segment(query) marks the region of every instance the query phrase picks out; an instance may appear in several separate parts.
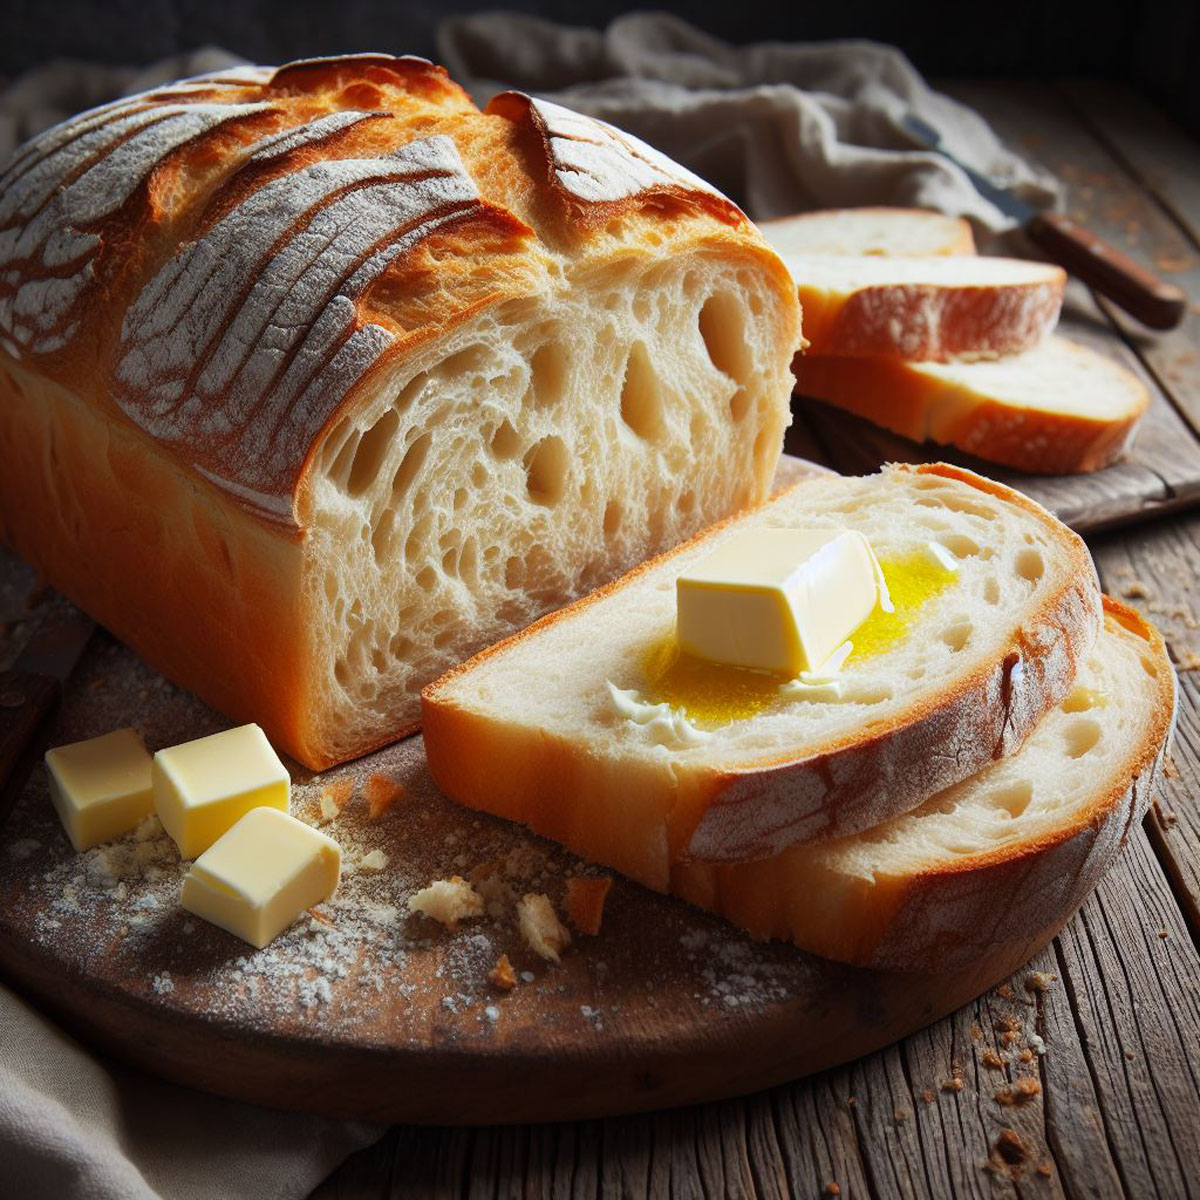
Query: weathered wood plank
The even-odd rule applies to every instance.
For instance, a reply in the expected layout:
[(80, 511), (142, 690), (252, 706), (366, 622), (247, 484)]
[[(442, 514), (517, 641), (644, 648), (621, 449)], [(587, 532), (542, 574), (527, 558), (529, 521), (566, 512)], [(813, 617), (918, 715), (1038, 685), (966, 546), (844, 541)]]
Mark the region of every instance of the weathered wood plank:
[[(1068, 209), (1072, 216), (1152, 270), (1163, 274), (1187, 292), (1194, 302), (1183, 324), (1177, 330), (1154, 334), (1105, 301), (1102, 307), (1168, 392), (1195, 432), (1200, 433), (1200, 307), (1200, 259), (1190, 238), (1083, 122), (1089, 119), (1083, 108), (1071, 112), (1062, 93), (1046, 85), (955, 83), (950, 89), (954, 95), (979, 109), (1004, 139), (1042, 162), (1068, 185)], [(1110, 104), (1119, 104), (1118, 93), (1111, 93)]]
[(1180, 703), (1171, 764), (1159, 803), (1152, 812), (1148, 828), (1187, 919), (1193, 937), (1200, 942), (1200, 814), (1197, 803), (1200, 785), (1200, 618), (1192, 598), (1200, 594), (1200, 519), (1193, 516), (1149, 526), (1135, 533), (1116, 534), (1098, 541), (1093, 547), (1102, 582), (1108, 591), (1134, 606), (1161, 629), (1180, 674)]

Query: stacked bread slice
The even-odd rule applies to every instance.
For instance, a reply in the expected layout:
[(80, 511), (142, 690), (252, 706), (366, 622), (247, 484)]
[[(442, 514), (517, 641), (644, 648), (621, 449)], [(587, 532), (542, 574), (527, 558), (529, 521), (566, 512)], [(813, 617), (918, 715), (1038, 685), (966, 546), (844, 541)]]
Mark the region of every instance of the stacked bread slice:
[(763, 232), (781, 254), (797, 282), (809, 350), (795, 362), (798, 392), (847, 410), (912, 439), (952, 445), (988, 461), (1035, 473), (1073, 473), (1100, 469), (1124, 455), (1150, 399), (1142, 382), (1117, 362), (1053, 333), (1061, 308), (1066, 274), (1056, 266), (1017, 259), (977, 256), (953, 219), (917, 210), (871, 209), (820, 213), (763, 223)]
[[(877, 476), (805, 480), (766, 505), (715, 528), (478, 656), (427, 688), (423, 697), (426, 754), (437, 786), (460, 803), (523, 823), (589, 859), (728, 918), (757, 937), (781, 938), (836, 960), (891, 969), (938, 971), (1037, 948), (1072, 912), (1148, 805), (1174, 713), (1174, 678), (1159, 635), (1130, 611), (1102, 597), (1089, 554), (1079, 538), (1022, 495), (959, 468), (890, 466)], [(855, 634), (845, 663), (790, 681), (686, 661), (674, 641), (676, 580), (689, 565), (739, 530), (763, 527), (851, 528), (865, 535), (878, 557), (896, 611), (877, 610)]]

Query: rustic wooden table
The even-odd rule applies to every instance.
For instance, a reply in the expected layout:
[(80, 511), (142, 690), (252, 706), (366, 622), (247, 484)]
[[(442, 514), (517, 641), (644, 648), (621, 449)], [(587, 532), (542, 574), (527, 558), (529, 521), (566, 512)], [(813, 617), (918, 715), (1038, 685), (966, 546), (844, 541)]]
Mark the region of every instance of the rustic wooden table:
[[(1054, 170), (1067, 187), (1070, 211), (1119, 246), (1184, 287), (1196, 302), (1180, 330), (1152, 336), (1082, 289), (1072, 289), (1066, 318), (1074, 333), (1102, 343), (1147, 378), (1156, 399), (1133, 461), (1079, 488), (1044, 482), (1031, 490), (1080, 528), (1097, 531), (1090, 541), (1106, 589), (1142, 609), (1164, 631), (1180, 672), (1180, 704), (1174, 758), (1160, 802), (1080, 914), (1037, 960), (967, 1008), (875, 1055), (826, 1074), (745, 1098), (690, 1109), (576, 1124), (474, 1129), (400, 1127), (346, 1162), (314, 1195), (314, 1200), (382, 1200), (386, 1197), (799, 1196), (1191, 1196), (1200, 1194), (1200, 619), (1191, 604), (1200, 583), (1200, 513), (1185, 512), (1200, 496), (1200, 145), (1130, 91), (1087, 82), (1052, 86), (970, 83), (948, 89), (984, 113), (1009, 142)], [(812, 408), (799, 410), (792, 451), (848, 471), (870, 469), (886, 457), (913, 457), (913, 448)], [(1036, 1029), (1047, 1051), (1026, 1061), (1005, 1051)]]

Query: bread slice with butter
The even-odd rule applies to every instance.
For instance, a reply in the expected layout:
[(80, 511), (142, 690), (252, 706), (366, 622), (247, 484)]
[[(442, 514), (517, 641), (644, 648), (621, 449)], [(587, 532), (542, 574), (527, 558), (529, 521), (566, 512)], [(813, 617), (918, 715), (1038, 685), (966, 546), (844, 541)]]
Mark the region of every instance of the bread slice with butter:
[(796, 362), (798, 392), (832, 404), (918, 442), (927, 441), (954, 446), (989, 461), (1030, 472), (1073, 473), (1101, 469), (1120, 458), (1130, 444), (1151, 397), (1139, 378), (1113, 359), (1054, 334), (1031, 351), (990, 361), (945, 363), (906, 362), (896, 359), (805, 356)]
[(1067, 274), (1055, 265), (1009, 258), (973, 256), (891, 257), (783, 254), (783, 258), (796, 283), (803, 312), (803, 331), (813, 355), (889, 356), (909, 360), (947, 360), (961, 357), (983, 358), (1016, 353), (1032, 348), (1054, 329), (1060, 313)]
[(767, 861), (744, 864), (679, 864), (672, 873), (671, 890), (698, 906), (717, 911), (756, 936), (783, 938), (824, 956), (856, 964), (889, 969), (952, 970), (1003, 950), (1009, 962), (1036, 950), (1079, 905), (1152, 803), (1175, 712), (1175, 678), (1161, 637), (1131, 609), (1105, 598), (1105, 630), (1083, 662), (1070, 694), (1041, 721), (1018, 752), (932, 798), (912, 812), (860, 834), (814, 846), (794, 847)]
[(830, 209), (796, 214), (760, 222), (760, 231), (780, 254), (821, 254), (918, 257), (972, 255), (976, 249), (971, 226), (965, 219), (925, 209), (873, 206), (848, 209)]
[[(686, 860), (740, 862), (772, 856), (795, 844), (844, 836), (894, 818), (1019, 747), (1044, 713), (1064, 698), (1101, 625), (1101, 601), (1095, 570), (1081, 540), (1027, 498), (966, 471), (943, 465), (893, 466), (866, 478), (822, 477), (801, 483), (763, 507), (725, 523), (472, 659), (424, 690), (425, 751), (435, 780), (444, 793), (467, 805), (512, 819), (659, 890), (669, 890), (675, 868)], [(875, 614), (851, 636), (858, 648), (835, 676), (782, 683), (771, 675), (690, 662), (673, 651), (679, 575), (733, 531), (762, 527), (846, 528), (864, 533), (882, 565), (897, 612)]]

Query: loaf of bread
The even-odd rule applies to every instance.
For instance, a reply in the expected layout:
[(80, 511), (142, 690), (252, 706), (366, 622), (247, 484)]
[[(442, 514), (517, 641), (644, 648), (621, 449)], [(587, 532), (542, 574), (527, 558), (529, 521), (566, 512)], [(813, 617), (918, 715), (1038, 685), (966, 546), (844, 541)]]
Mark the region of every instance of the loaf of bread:
[(795, 288), (781, 262), (735, 205), (646, 145), (604, 124), (514, 92), (498, 95), (481, 112), (441, 69), (419, 59), (373, 55), (224, 71), (116, 102), (53, 128), (17, 152), (0, 181), (0, 535), (53, 583), (161, 670), (237, 721), (257, 720), (277, 746), (318, 770), (415, 728), (421, 686), (463, 657), (719, 518), (765, 498), (782, 443), (800, 329)]

